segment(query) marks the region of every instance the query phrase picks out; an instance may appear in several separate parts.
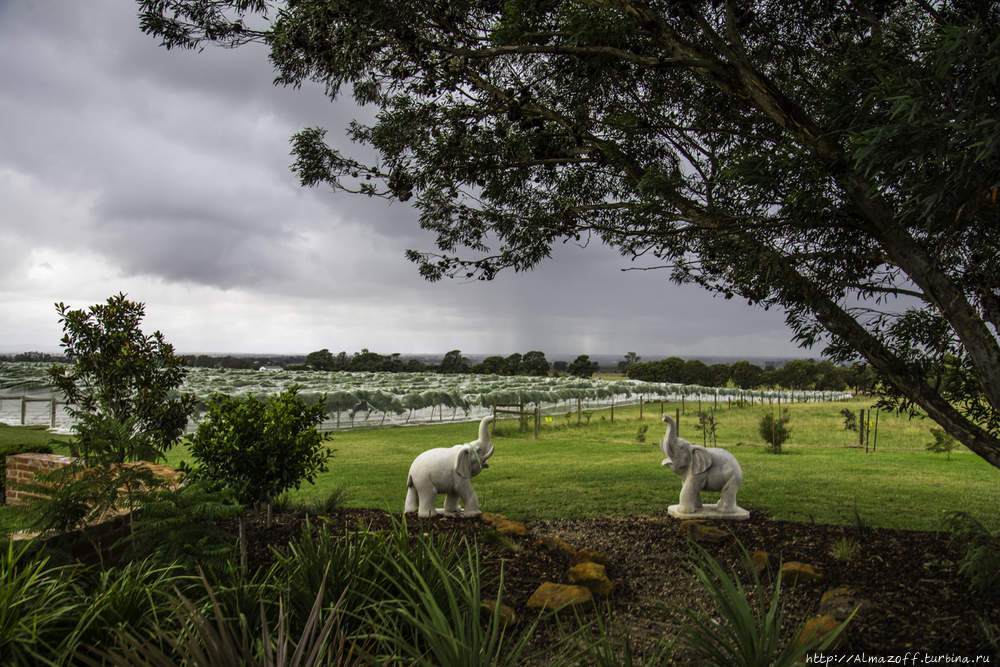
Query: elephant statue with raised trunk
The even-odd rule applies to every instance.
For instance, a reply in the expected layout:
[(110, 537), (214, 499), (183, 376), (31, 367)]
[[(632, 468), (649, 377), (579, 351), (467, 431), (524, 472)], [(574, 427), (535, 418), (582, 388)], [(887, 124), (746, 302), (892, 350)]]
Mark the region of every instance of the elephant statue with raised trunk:
[(723, 449), (698, 446), (678, 437), (678, 428), (673, 418), (664, 414), (661, 419), (667, 423), (667, 431), (660, 443), (661, 450), (666, 457), (661, 463), (682, 478), (683, 483), (679, 504), (676, 508), (678, 513), (687, 515), (700, 513), (703, 507), (701, 491), (719, 492), (721, 496), (718, 505), (704, 507), (719, 515), (746, 513), (736, 503), (737, 492), (742, 482), (742, 470), (735, 456)]
[[(484, 469), (489, 467), (487, 460), (493, 455), (494, 447), (491, 443), (488, 427), (493, 420), (492, 415), (482, 419), (479, 428), (479, 438), (473, 442), (448, 448), (437, 448), (423, 452), (412, 463), (408, 473), (405, 512), (417, 511), (419, 517), (432, 517), (438, 514), (435, 505), (437, 495), (446, 494), (443, 514), (448, 515), (476, 516), (480, 514), (478, 498), (470, 481)], [(459, 506), (460, 499), (464, 507)]]

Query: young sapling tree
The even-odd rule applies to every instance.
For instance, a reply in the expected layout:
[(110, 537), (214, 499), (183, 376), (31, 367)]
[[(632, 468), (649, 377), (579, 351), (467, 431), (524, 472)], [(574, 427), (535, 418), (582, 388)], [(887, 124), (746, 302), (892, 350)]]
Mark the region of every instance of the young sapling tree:
[[(236, 398), (216, 393), (211, 397), (205, 416), (193, 438), (190, 452), (195, 464), (182, 464), (181, 469), (190, 479), (205, 481), (212, 488), (224, 489), (231, 493), (236, 502), (246, 507), (268, 504), (268, 524), (271, 522), (270, 504), (271, 500), (290, 488), (298, 489), (303, 481), (313, 483), (318, 474), (327, 470), (326, 463), (333, 453), (324, 446), (325, 436), (316, 429), (326, 419), (325, 396), (309, 406), (298, 394), (299, 387), (295, 385), (275, 396), (259, 397), (250, 394)], [(239, 516), (241, 562), (246, 563), (245, 513)]]

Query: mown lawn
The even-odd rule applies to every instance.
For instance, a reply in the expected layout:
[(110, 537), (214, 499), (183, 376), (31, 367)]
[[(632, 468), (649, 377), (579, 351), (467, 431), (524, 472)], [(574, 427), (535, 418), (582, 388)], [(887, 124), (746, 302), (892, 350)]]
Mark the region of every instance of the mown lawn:
[[(763, 407), (718, 410), (718, 442), (738, 457), (745, 475), (738, 499), (742, 507), (770, 512), (777, 519), (853, 524), (856, 509), (861, 518), (878, 526), (922, 530), (940, 530), (944, 511), (974, 508), (977, 517), (993, 528), (1000, 528), (1000, 472), (964, 448), (950, 457), (924, 451), (932, 422), (880, 415), (877, 449), (858, 449), (858, 433), (844, 430), (840, 411), (848, 405), (854, 410), (868, 403), (831, 403), (781, 406), (791, 411), (792, 440), (780, 455), (771, 454), (754, 431)], [(516, 420), (501, 421), (489, 469), (474, 481), (483, 509), (523, 520), (638, 514), (659, 511), (677, 502), (682, 482), (663, 465), (658, 443), (664, 432), (657, 403), (644, 406), (642, 420), (638, 420), (638, 407), (616, 408), (613, 425), (608, 410), (594, 411), (587, 427), (585, 418), (553, 416), (551, 423), (543, 420), (537, 441), (532, 432), (518, 433)], [(342, 486), (349, 504), (401, 511), (406, 494), (405, 479), (412, 459), (426, 449), (469, 442), (477, 437), (476, 423), (387, 428), (333, 434), (328, 445), (336, 451), (328, 472), (293, 494), (295, 500), (309, 501)], [(699, 442), (695, 412), (689, 404), (681, 422), (681, 436)], [(175, 464), (187, 455), (183, 447), (171, 451), (170, 462)], [(646, 443), (637, 443), (639, 427), (647, 426)], [(705, 494), (705, 502), (714, 502), (719, 494)], [(680, 408), (666, 403), (664, 410)]]
[[(717, 442), (737, 455), (745, 474), (738, 500), (745, 509), (765, 511), (780, 519), (825, 523), (852, 524), (857, 516), (877, 526), (923, 530), (940, 530), (944, 511), (971, 510), (989, 527), (1000, 530), (1000, 472), (963, 447), (948, 457), (924, 451), (932, 421), (880, 414), (877, 444), (870, 437), (868, 451), (858, 446), (858, 432), (844, 430), (842, 409), (868, 408), (870, 401), (781, 405), (791, 416), (792, 437), (781, 455), (770, 454), (756, 430), (757, 421), (769, 405), (740, 407), (702, 405), (703, 412), (715, 408)], [(641, 421), (638, 406), (616, 407), (613, 423), (609, 410), (543, 416), (537, 441), (530, 430), (519, 433), (516, 419), (501, 421), (495, 438), (496, 452), (487, 471), (474, 481), (483, 509), (522, 520), (639, 514), (659, 511), (678, 501), (681, 480), (662, 465), (658, 441), (665, 433), (658, 402), (643, 405)], [(292, 494), (293, 500), (310, 501), (343, 487), (347, 504), (401, 511), (406, 494), (405, 479), (412, 459), (426, 449), (469, 442), (477, 437), (476, 422), (337, 432), (331, 435), (327, 445), (336, 451), (329, 471)], [(681, 436), (699, 444), (704, 437), (697, 427), (697, 404), (685, 403), (680, 422)], [(11, 431), (46, 441), (51, 437), (43, 431), (0, 426), (0, 438), (11, 437)], [(183, 444), (170, 451), (167, 463), (175, 466), (189, 455)], [(674, 415), (682, 405), (666, 403), (662, 409)], [(640, 443), (639, 429), (646, 426), (645, 443)], [(714, 502), (718, 495), (705, 493), (705, 502)]]

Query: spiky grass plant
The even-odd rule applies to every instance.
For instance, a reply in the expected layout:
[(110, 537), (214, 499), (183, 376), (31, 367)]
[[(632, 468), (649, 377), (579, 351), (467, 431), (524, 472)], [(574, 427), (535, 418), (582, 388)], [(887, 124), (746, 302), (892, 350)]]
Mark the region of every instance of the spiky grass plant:
[(480, 539), (485, 543), (497, 546), (501, 551), (511, 553), (518, 553), (523, 552), (525, 548), (507, 536), (493, 529), (490, 529), (483, 532)]
[(610, 606), (596, 615), (592, 625), (597, 633), (597, 638), (582, 649), (580, 655), (582, 659), (577, 663), (597, 667), (631, 667), (668, 664), (674, 654), (676, 640), (656, 639), (638, 642), (633, 639), (628, 626), (618, 623), (612, 618)]
[[(501, 619), (501, 608), (498, 603), (487, 618), (481, 618), (481, 566), (478, 550), (463, 540), (457, 547), (464, 555), (457, 559), (448, 558), (426, 538), (419, 537), (415, 551), (383, 562), (378, 568), (380, 584), (368, 596), (368, 604), (373, 616), (386, 619), (377, 637), (388, 657), (399, 657), (420, 665), (433, 665), (438, 667), (509, 666), (518, 665), (537, 625), (531, 624), (515, 639), (511, 638)], [(496, 599), (502, 600), (502, 576), (501, 572)], [(425, 555), (420, 564), (414, 554)]]
[(859, 545), (855, 539), (848, 537), (843, 537), (833, 544), (830, 550), (830, 554), (836, 559), (841, 560), (849, 560), (855, 557), (859, 550)]
[[(750, 589), (745, 587), (736, 572), (730, 573), (704, 549), (696, 545), (688, 566), (703, 594), (699, 609), (683, 607), (679, 611), (683, 622), (682, 637), (709, 664), (727, 667), (792, 667), (808, 653), (823, 650), (831, 645), (847, 625), (849, 618), (828, 634), (820, 636), (803, 636), (804, 623), (790, 629), (786, 623), (781, 593), (781, 578), (776, 579), (771, 590), (753, 568)], [(746, 549), (740, 544), (744, 563), (750, 558)]]
[(301, 633), (293, 640), (284, 601), (279, 599), (274, 633), (262, 600), (260, 607), (259, 637), (255, 637), (247, 618), (241, 615), (235, 620), (225, 612), (207, 578), (203, 575), (202, 580), (211, 610), (211, 619), (190, 599), (178, 592), (174, 605), (174, 615), (177, 622), (177, 631), (157, 630), (155, 638), (145, 638), (131, 630), (118, 630), (115, 649), (93, 649), (93, 654), (102, 661), (77, 653), (76, 658), (89, 667), (174, 667), (179, 664), (195, 667), (356, 667), (367, 663), (367, 647), (351, 641), (340, 628), (341, 613), (340, 600), (324, 614), (323, 603), (324, 588), (320, 587)]
[(76, 569), (69, 566), (49, 567), (48, 557), (36, 555), (31, 558), (29, 545), (9, 542), (0, 554), (0, 664), (13, 667), (60, 663), (68, 639), (77, 634), (80, 624), (86, 626), (94, 617), (88, 610), (86, 597), (80, 589)]

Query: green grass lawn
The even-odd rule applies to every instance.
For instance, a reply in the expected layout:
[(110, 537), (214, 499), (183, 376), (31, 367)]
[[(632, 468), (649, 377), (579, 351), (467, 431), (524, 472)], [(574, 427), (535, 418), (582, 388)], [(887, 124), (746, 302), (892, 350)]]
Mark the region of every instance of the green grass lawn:
[(66, 445), (72, 438), (67, 435), (50, 434), (45, 426), (13, 426), (0, 423), (0, 446), (11, 444), (34, 444), (41, 445), (50, 444), (57, 453), (63, 453), (63, 449), (68, 452)]
[[(877, 449), (869, 453), (857, 448), (858, 433), (843, 430), (842, 403), (782, 405), (792, 413), (793, 437), (780, 456), (769, 453), (754, 430), (764, 407), (718, 409), (718, 442), (737, 456), (745, 474), (738, 501), (745, 509), (767, 511), (777, 519), (852, 524), (857, 510), (862, 518), (876, 526), (937, 531), (944, 511), (976, 508), (976, 515), (992, 528), (1000, 528), (1000, 472), (967, 450), (953, 451), (951, 459), (924, 451), (932, 422), (880, 415)], [(518, 433), (516, 420), (501, 421), (490, 466), (474, 483), (483, 509), (523, 520), (638, 514), (659, 511), (678, 501), (681, 480), (661, 464), (663, 457), (657, 444), (664, 431), (657, 403), (645, 405), (641, 422), (638, 407), (616, 408), (612, 425), (609, 410), (596, 411), (578, 427), (575, 413), (568, 419), (558, 415), (543, 424), (537, 441), (531, 432)], [(401, 511), (406, 494), (405, 481), (411, 460), (426, 449), (469, 442), (477, 437), (476, 423), (462, 423), (333, 433), (328, 445), (336, 451), (328, 472), (292, 495), (295, 500), (311, 501), (343, 486), (347, 504)], [(696, 411), (688, 404), (680, 425), (682, 437), (700, 443), (702, 434), (694, 428)], [(168, 463), (175, 465), (187, 455), (184, 446), (171, 451)], [(636, 442), (639, 426), (648, 425), (645, 444)], [(704, 493), (705, 502), (716, 502), (718, 494)], [(679, 405), (664, 404), (671, 414)], [(855, 402), (854, 409), (868, 404)]]
[[(868, 408), (870, 401), (781, 405), (791, 413), (792, 438), (780, 455), (769, 454), (756, 431), (757, 420), (769, 406), (730, 407), (720, 404), (716, 410), (718, 444), (737, 455), (745, 475), (737, 500), (746, 509), (770, 512), (777, 519), (853, 524), (856, 513), (875, 526), (923, 530), (940, 530), (944, 511), (970, 509), (989, 527), (1000, 530), (1000, 471), (963, 448), (947, 456), (924, 451), (932, 421), (880, 414), (877, 448), (858, 449), (858, 433), (844, 430), (841, 409)], [(500, 421), (490, 468), (474, 480), (482, 508), (523, 520), (638, 514), (660, 511), (678, 502), (681, 480), (661, 463), (663, 456), (657, 444), (664, 432), (659, 402), (645, 405), (641, 421), (638, 406), (616, 407), (614, 424), (608, 410), (592, 411), (588, 427), (586, 417), (551, 415), (551, 421), (543, 421), (537, 441), (531, 431), (519, 433), (516, 420)], [(477, 435), (476, 422), (337, 432), (327, 442), (336, 451), (328, 472), (293, 494), (293, 501), (312, 501), (343, 487), (348, 505), (401, 511), (406, 494), (405, 481), (410, 462), (423, 450), (473, 441)], [(696, 404), (687, 401), (680, 423), (680, 436), (700, 444)], [(175, 466), (189, 455), (184, 445), (169, 451), (167, 464)], [(646, 443), (638, 443), (638, 430), (647, 425)], [(665, 403), (663, 408), (672, 415), (681, 405)], [(705, 502), (716, 502), (718, 494), (704, 493)]]

